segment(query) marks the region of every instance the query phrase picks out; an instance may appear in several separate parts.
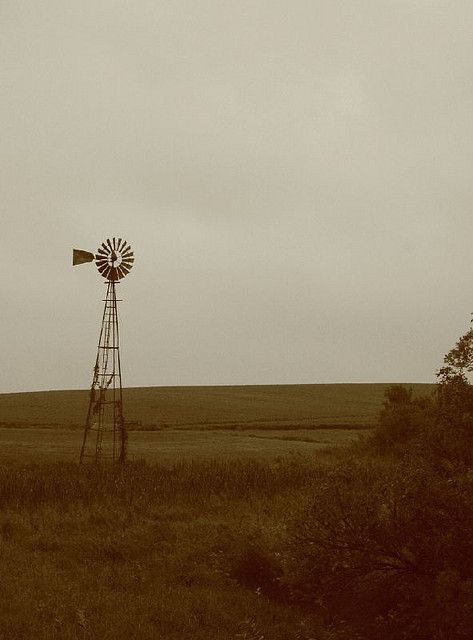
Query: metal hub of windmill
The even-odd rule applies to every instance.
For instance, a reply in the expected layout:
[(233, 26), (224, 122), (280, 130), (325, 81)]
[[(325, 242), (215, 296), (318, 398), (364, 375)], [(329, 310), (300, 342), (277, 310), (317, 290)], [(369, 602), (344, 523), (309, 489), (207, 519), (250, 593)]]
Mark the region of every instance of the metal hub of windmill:
[(92, 457), (97, 462), (107, 458), (117, 462), (125, 462), (127, 450), (127, 434), (123, 411), (122, 385), (119, 343), (119, 328), (116, 292), (116, 283), (129, 273), (134, 263), (133, 252), (125, 240), (113, 238), (102, 243), (96, 254), (77, 249), (73, 249), (73, 266), (95, 261), (98, 271), (106, 279), (107, 289), (95, 365), (89, 399), (89, 403), (80, 457), (80, 463), (87, 457)]

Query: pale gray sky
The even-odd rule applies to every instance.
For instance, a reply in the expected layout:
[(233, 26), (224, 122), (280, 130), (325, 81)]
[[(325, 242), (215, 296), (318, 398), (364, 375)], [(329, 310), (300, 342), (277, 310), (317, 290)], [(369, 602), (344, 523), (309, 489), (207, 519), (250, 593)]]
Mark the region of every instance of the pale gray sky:
[(473, 305), (472, 214), (473, 2), (445, 0), (291, 0), (176, 1), (138, 0), (2, 0), (0, 5), (1, 151), (0, 157), (2, 244), (0, 259), (2, 286), (0, 392), (90, 386), (105, 287), (92, 264), (71, 268), (72, 246), (93, 251), (106, 236), (128, 238), (137, 255), (134, 270), (120, 285), (124, 384), (145, 385), (408, 381), (430, 381), (444, 354), (467, 328)]

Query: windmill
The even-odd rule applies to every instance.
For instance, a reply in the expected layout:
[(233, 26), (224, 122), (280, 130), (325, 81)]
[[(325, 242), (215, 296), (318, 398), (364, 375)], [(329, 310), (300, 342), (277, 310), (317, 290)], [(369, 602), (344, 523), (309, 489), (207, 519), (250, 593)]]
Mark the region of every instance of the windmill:
[(134, 261), (133, 252), (125, 240), (113, 238), (102, 243), (95, 254), (77, 249), (73, 249), (73, 266), (95, 261), (98, 271), (106, 279), (107, 289), (100, 331), (98, 347), (89, 399), (89, 403), (80, 457), (80, 464), (87, 457), (93, 457), (97, 463), (104, 458), (110, 458), (115, 462), (125, 463), (126, 455), (127, 435), (123, 412), (121, 370), (119, 344), (119, 328), (116, 289), (116, 283), (130, 272)]

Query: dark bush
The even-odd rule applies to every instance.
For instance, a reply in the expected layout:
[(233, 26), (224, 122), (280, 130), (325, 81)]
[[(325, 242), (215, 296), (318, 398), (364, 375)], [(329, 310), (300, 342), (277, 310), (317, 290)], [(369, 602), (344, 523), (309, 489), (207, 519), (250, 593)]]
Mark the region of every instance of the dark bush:
[(242, 585), (257, 590), (266, 595), (274, 597), (281, 595), (280, 583), (279, 581), (282, 574), (281, 564), (271, 552), (256, 543), (249, 542), (240, 546), (235, 553), (230, 571), (230, 576), (236, 580)]
[(473, 540), (469, 534), (473, 526), (473, 475), (467, 474), (449, 479), (436, 475), (431, 467), (414, 458), (399, 465), (374, 460), (370, 462), (349, 462), (345, 468), (338, 468), (322, 483), (317, 484), (310, 504), (295, 523), (286, 574), (291, 576), (290, 587), (296, 601), (325, 616), (327, 623), (347, 629), (348, 637), (361, 637), (370, 640), (454, 640), (473, 637)]
[[(435, 393), (430, 397), (413, 397), (412, 390), (401, 386), (394, 386), (387, 389), (386, 397), (375, 428), (371, 441), (376, 453), (387, 454), (400, 458), (411, 455), (426, 461), (438, 470), (448, 474), (456, 472), (473, 464), (473, 414), (466, 410), (459, 412), (459, 401), (458, 380), (446, 384), (438, 385)], [(468, 384), (468, 395), (473, 390)]]
[(412, 389), (400, 386), (390, 386), (385, 393), (385, 399), (373, 437), (373, 442), (381, 452), (404, 453), (407, 445), (411, 445), (419, 440), (421, 436), (428, 428), (431, 423), (435, 418), (435, 405), (433, 399), (423, 397), (414, 399)]

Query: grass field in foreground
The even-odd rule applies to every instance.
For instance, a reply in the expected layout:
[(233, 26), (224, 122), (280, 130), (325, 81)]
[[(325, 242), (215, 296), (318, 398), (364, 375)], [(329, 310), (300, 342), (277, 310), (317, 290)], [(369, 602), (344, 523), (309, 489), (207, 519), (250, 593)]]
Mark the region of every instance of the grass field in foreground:
[(288, 534), (285, 528), (304, 503), (304, 497), (319, 474), (323, 460), (309, 465), (291, 460), (274, 464), (213, 462), (185, 463), (171, 467), (140, 464), (119, 468), (76, 465), (64, 462), (33, 464), (14, 463), (0, 466), (0, 540), (3, 570), (0, 585), (0, 638), (11, 640), (90, 640), (264, 640), (333, 640), (314, 615), (287, 604), (283, 598), (269, 598), (261, 591), (260, 579), (272, 578), (272, 566), (279, 562), (278, 550)]
[[(306, 385), (211, 386), (189, 387), (160, 387), (128, 388), (124, 390), (124, 416), (134, 429), (186, 428), (193, 429), (285, 429), (316, 428), (322, 426), (336, 426), (359, 428), (373, 425), (382, 403), (387, 384), (316, 384)], [(0, 426), (83, 426), (88, 404), (88, 391), (50, 391), (28, 393), (0, 394)], [(415, 395), (429, 394), (434, 385), (424, 384), (407, 385), (413, 388)]]

